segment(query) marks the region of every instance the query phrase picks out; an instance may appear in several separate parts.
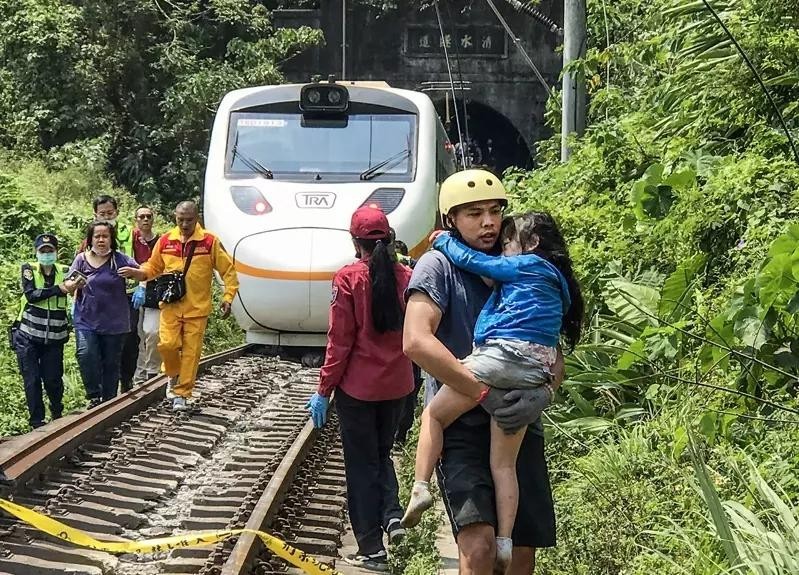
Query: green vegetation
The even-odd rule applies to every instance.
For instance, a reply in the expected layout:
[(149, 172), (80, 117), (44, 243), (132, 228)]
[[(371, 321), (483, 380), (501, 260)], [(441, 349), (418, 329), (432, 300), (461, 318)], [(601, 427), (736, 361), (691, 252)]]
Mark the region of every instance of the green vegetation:
[(114, 181), (131, 189), (139, 199), (150, 201), (158, 198), (167, 205), (199, 193), (213, 111), (224, 93), (235, 88), (282, 81), (277, 63), (322, 40), (320, 31), (308, 29), (273, 29), (266, 6), (249, 0), (221, 0), (176, 2), (141, 0), (70, 2), (66, 0), (0, 0), (0, 145), (21, 154), (42, 155), (42, 150), (70, 148), (90, 140), (99, 159), (105, 164)]
[[(799, 225), (799, 170), (771, 106), (733, 47), (701, 1), (658, 0), (644, 4), (625, 0), (616, 3), (589, 2), (590, 45), (586, 59), (574, 65), (585, 73), (591, 94), (588, 131), (572, 142), (574, 153), (568, 164), (558, 163), (559, 137), (542, 143), (537, 171), (506, 173), (518, 210), (549, 210), (561, 222), (590, 302), (585, 341), (568, 359), (568, 375), (559, 404), (550, 410), (549, 449), (559, 524), (559, 546), (540, 556), (541, 573), (641, 574), (658, 573), (795, 573), (799, 421), (796, 383), (799, 372), (796, 314), (799, 309)], [(799, 5), (796, 1), (730, 0), (713, 4), (760, 71), (795, 138), (799, 138)], [(547, 119), (558, 134), (559, 100), (551, 100)]]

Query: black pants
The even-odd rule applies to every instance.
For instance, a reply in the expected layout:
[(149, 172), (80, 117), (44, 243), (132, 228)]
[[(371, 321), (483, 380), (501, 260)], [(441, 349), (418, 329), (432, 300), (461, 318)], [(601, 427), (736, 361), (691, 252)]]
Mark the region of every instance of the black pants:
[(401, 518), (403, 512), (398, 500), (398, 483), (390, 454), (400, 413), (405, 399), (370, 402), (358, 400), (337, 389), (335, 396), (335, 406), (338, 415), (345, 462), (348, 510), (353, 532), (358, 544), (358, 554), (369, 555), (383, 550), (383, 532), (392, 518)]
[(139, 312), (133, 308), (129, 298), (131, 331), (125, 337), (123, 344), (120, 366), (120, 381), (123, 392), (129, 390), (132, 386), (137, 363), (139, 342), (138, 331), (138, 322)]
[(37, 343), (21, 332), (17, 331), (14, 338), (15, 349), (23, 380), (30, 425), (35, 428), (44, 424), (45, 414), (45, 409), (43, 401), (42, 385), (49, 399), (51, 414), (53, 419), (61, 417), (63, 409), (63, 359), (64, 343)]
[(423, 381), (421, 373), (421, 368), (413, 363), (414, 385), (414, 390), (407, 396), (403, 400), (403, 405), (395, 438), (396, 444), (401, 445), (405, 443), (408, 434), (413, 424), (416, 407), (418, 403), (418, 395), (419, 391), (423, 385)]

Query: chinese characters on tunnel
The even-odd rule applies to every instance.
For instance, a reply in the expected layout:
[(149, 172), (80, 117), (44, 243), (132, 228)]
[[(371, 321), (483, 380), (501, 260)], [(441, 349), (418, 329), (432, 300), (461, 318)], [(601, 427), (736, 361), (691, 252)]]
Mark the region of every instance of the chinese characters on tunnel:
[(501, 28), (492, 26), (472, 26), (458, 27), (454, 30), (447, 30), (443, 37), (436, 26), (409, 26), (406, 30), (405, 53), (411, 56), (438, 56), (443, 57), (443, 48), (445, 47), (449, 50), (458, 50), (461, 54), (505, 57), (507, 53), (506, 36)]

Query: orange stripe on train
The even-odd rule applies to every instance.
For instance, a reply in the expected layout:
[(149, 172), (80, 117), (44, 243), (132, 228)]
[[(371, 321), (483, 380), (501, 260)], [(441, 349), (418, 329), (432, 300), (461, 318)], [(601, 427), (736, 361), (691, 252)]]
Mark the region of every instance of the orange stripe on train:
[[(235, 267), (237, 272), (248, 276), (268, 279), (298, 281), (332, 281), (337, 270), (331, 271), (299, 271), (277, 270), (260, 268), (248, 265), (239, 260), (235, 260)], [(410, 257), (417, 259), (428, 249), (429, 245), (428, 238), (429, 232), (422, 241), (412, 248), (409, 252)]]

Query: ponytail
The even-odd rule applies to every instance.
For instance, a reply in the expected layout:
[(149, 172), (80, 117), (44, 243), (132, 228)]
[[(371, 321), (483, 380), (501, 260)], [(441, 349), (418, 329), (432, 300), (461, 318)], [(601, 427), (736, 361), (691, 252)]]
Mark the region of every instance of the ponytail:
[(371, 284), (371, 294), (372, 300), (371, 307), (373, 326), (376, 332), (383, 333), (394, 331), (399, 331), (402, 327), (404, 316), (403, 310), (397, 290), (397, 282), (395, 274), (395, 260), (390, 256), (390, 239), (372, 240), (362, 240), (357, 240), (361, 250), (371, 254), (368, 262)]

